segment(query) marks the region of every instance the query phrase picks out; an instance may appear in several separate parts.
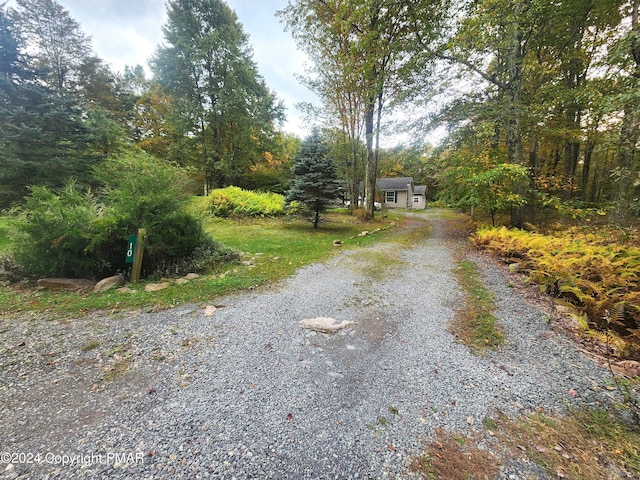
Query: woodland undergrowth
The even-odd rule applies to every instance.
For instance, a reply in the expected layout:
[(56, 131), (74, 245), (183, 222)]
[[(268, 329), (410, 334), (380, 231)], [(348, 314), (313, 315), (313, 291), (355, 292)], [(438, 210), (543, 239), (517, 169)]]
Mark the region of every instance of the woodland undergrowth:
[(627, 358), (640, 357), (640, 250), (637, 237), (630, 233), (612, 229), (589, 229), (573, 228), (553, 234), (542, 234), (503, 228), (481, 228), (472, 237), (476, 245), (499, 256), (509, 263), (518, 263), (518, 270), (528, 275), (530, 280), (540, 285), (545, 292), (572, 304), (589, 327), (598, 330), (605, 330), (616, 335), (625, 341), (626, 346), (620, 355)]

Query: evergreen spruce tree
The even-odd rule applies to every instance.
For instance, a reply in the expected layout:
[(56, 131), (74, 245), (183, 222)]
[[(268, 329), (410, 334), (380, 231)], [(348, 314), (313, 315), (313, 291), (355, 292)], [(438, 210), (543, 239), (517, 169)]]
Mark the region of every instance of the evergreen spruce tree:
[(334, 161), (329, 155), (329, 146), (318, 130), (314, 130), (302, 143), (300, 151), (294, 159), (292, 170), (294, 177), (293, 182), (285, 198), (287, 203), (298, 201), (307, 207), (313, 214), (313, 223), (315, 229), (318, 225), (321, 212), (325, 211), (331, 201), (339, 196), (340, 187), (337, 179)]

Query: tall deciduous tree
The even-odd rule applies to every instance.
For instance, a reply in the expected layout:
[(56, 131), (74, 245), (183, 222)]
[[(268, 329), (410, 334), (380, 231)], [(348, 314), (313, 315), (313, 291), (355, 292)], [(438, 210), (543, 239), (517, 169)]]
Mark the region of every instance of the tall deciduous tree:
[(624, 67), (624, 74), (619, 79), (621, 90), (617, 100), (620, 105), (623, 116), (618, 142), (616, 169), (612, 172), (617, 184), (616, 200), (618, 201), (618, 218), (624, 218), (625, 214), (630, 210), (640, 215), (640, 195), (635, 196), (634, 191), (640, 187), (640, 159), (638, 159), (638, 143), (640, 139), (640, 68), (640, 0), (632, 0), (629, 5), (629, 10), (630, 29), (615, 48), (613, 60)]
[(299, 0), (282, 11), (298, 42), (316, 61), (319, 91), (331, 110), (338, 112), (345, 118), (349, 116), (361, 116), (357, 121), (343, 122), (355, 133), (353, 126), (361, 122), (364, 126), (364, 140), (367, 150), (365, 166), (365, 209), (369, 217), (373, 215), (375, 195), (380, 129), (384, 111), (389, 111), (394, 102), (405, 93), (422, 70), (426, 51), (419, 46), (418, 37), (426, 44), (431, 44), (441, 31), (448, 5), (446, 1), (399, 2), (391, 0)]
[(82, 63), (91, 53), (91, 41), (82, 31), (78, 22), (71, 17), (66, 9), (53, 0), (17, 0), (19, 9), (15, 11), (15, 20), (23, 34), (28, 45), (34, 52), (35, 66), (44, 73), (43, 77), (52, 88), (59, 90), (70, 88), (70, 83), (77, 78), (79, 68)]
[(286, 202), (298, 201), (306, 206), (313, 214), (313, 227), (318, 228), (320, 214), (326, 210), (330, 202), (340, 195), (340, 187), (336, 177), (335, 164), (330, 156), (328, 143), (318, 130), (314, 130), (303, 142), (299, 152), (294, 159), (292, 170), (294, 176), (292, 185), (285, 198)]
[(282, 120), (282, 106), (267, 87), (252, 59), (247, 37), (234, 12), (221, 0), (171, 0), (167, 3), (168, 21), (163, 30), (166, 43), (158, 48), (152, 60), (152, 67), (156, 78), (173, 98), (179, 119), (174, 122), (184, 135), (198, 138), (205, 193), (212, 187), (231, 183), (242, 175), (251, 164), (259, 161), (265, 149), (263, 142), (272, 134), (275, 122)]

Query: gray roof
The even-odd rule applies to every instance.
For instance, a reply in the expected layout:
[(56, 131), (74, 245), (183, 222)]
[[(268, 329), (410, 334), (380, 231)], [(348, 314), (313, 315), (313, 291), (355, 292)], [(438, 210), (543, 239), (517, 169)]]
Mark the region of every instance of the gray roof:
[(414, 194), (421, 195), (426, 195), (426, 186), (415, 186), (414, 189)]
[(378, 189), (384, 191), (388, 190), (399, 191), (408, 191), (408, 184), (413, 183), (413, 177), (401, 177), (399, 178), (378, 178), (377, 183)]

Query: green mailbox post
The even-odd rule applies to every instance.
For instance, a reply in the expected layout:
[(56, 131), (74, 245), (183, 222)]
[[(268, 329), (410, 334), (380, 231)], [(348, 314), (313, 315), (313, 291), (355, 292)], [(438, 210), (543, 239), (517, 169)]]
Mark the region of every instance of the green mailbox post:
[(134, 254), (136, 246), (137, 240), (137, 235), (130, 235), (128, 239), (126, 255), (125, 261), (128, 265), (134, 262)]
[(132, 264), (132, 270), (131, 279), (132, 283), (139, 283), (144, 245), (144, 237), (146, 234), (146, 229), (138, 229), (137, 235), (130, 235), (128, 239), (125, 261), (128, 264)]

